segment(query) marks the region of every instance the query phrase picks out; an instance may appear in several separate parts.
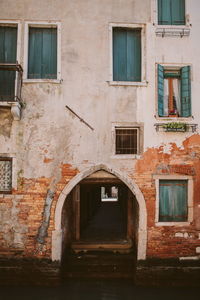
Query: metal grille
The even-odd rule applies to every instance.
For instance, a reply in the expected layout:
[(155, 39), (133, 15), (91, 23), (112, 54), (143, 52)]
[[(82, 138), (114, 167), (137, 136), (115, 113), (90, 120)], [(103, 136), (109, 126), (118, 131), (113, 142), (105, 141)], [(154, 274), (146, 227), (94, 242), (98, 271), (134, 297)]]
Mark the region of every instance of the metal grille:
[(136, 128), (119, 128), (117, 129), (116, 130), (116, 154), (137, 154), (138, 152), (138, 129)]
[(12, 188), (12, 160), (10, 159), (0, 159), (0, 192), (10, 192)]

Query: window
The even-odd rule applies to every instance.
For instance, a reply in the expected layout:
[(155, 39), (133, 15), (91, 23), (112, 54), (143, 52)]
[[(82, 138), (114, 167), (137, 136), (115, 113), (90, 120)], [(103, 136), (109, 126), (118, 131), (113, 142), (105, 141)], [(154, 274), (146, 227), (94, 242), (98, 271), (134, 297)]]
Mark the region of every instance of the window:
[(185, 0), (158, 0), (158, 24), (161, 25), (184, 25), (185, 23)]
[(113, 27), (113, 81), (126, 81), (141, 82), (141, 29), (135, 28), (129, 28)]
[(118, 154), (138, 154), (138, 128), (117, 128), (115, 129), (116, 141), (116, 149), (115, 153)]
[(191, 91), (190, 70), (190, 66), (186, 66), (181, 68), (176, 68), (164, 67), (158, 64), (158, 115), (161, 117), (190, 117), (191, 115)]
[(10, 193), (12, 189), (12, 159), (10, 158), (0, 158), (0, 193)]
[(184, 222), (188, 220), (188, 181), (186, 180), (159, 180), (159, 222)]
[[(17, 45), (17, 27), (16, 25), (8, 24), (0, 24), (0, 64), (9, 64), (16, 63)], [(15, 70), (9, 70), (1, 69), (0, 72), (0, 101), (13, 101), (15, 94), (15, 78), (16, 74)]]
[(28, 72), (27, 77), (30, 79), (57, 79), (57, 27), (31, 27), (30, 25), (29, 30), (28, 55)]

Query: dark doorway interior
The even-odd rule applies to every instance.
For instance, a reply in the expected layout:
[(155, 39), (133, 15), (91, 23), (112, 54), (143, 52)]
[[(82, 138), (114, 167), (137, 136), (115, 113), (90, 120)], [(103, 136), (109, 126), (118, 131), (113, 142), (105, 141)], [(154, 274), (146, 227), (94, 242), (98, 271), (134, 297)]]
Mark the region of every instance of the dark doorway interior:
[(112, 241), (119, 240), (127, 238), (127, 189), (125, 185), (121, 184), (110, 184), (103, 183), (99, 184), (81, 184), (80, 189), (80, 239), (90, 241)]
[(138, 206), (134, 195), (123, 182), (113, 175), (102, 170), (89, 176), (81, 181), (71, 192), (67, 197), (62, 212), (63, 251), (62, 258), (62, 270), (63, 278), (76, 277), (119, 278), (132, 278), (135, 267), (135, 261), (137, 254), (138, 211)]

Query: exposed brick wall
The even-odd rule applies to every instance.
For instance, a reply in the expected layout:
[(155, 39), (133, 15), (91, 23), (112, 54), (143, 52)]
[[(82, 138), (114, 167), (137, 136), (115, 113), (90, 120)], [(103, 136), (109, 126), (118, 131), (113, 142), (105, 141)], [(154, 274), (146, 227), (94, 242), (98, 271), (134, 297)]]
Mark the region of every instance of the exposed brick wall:
[[(146, 202), (148, 219), (148, 233), (147, 256), (152, 257), (165, 258), (187, 256), (196, 256), (196, 249), (200, 244), (199, 234), (200, 230), (200, 211), (199, 207), (200, 203), (200, 135), (194, 135), (184, 141), (181, 149), (175, 144), (171, 144), (171, 148), (170, 153), (164, 153), (163, 145), (159, 148), (148, 149), (143, 155), (141, 159), (137, 161), (133, 175), (134, 179), (143, 193)], [(152, 175), (159, 175), (166, 174), (171, 175), (175, 174), (182, 175), (188, 175), (193, 176), (194, 184), (194, 196), (193, 200), (194, 208), (194, 219), (191, 225), (183, 227), (184, 226), (155, 226), (156, 189), (155, 186), (155, 181)], [(176, 237), (175, 233), (183, 233), (183, 237)]]
[[(65, 186), (78, 172), (76, 169), (72, 169), (71, 165), (67, 164), (60, 166), (62, 175), (61, 180), (57, 183), (55, 197), (51, 209), (51, 215), (47, 239), (42, 252), (39, 251), (37, 247), (36, 237), (42, 220), (42, 214), (47, 193), (51, 180), (51, 178), (46, 178), (42, 177), (37, 179), (32, 179), (20, 178), (20, 183), (17, 190), (13, 190), (12, 195), (0, 195), (0, 210), (2, 215), (4, 215), (4, 223), (1, 222), (0, 231), (0, 255), (13, 256), (27, 256), (31, 257), (35, 256), (40, 257), (45, 257), (49, 258), (51, 255), (51, 233), (54, 228), (54, 218), (56, 203), (61, 192)], [(15, 242), (16, 238), (20, 233), (21, 237), (21, 244)], [(20, 227), (24, 227), (24, 230), (19, 230)], [(14, 206), (16, 207), (14, 213), (13, 210)]]
[[(147, 208), (148, 220), (148, 233), (147, 256), (165, 258), (169, 257), (192, 256), (196, 255), (196, 247), (200, 247), (200, 241), (199, 237), (200, 229), (200, 194), (199, 190), (200, 184), (200, 135), (194, 135), (184, 141), (182, 148), (178, 148), (176, 144), (171, 144), (171, 148), (170, 153), (164, 153), (164, 147), (148, 149), (137, 162), (133, 170), (132, 177), (138, 185), (145, 199)], [(51, 257), (51, 233), (54, 229), (55, 210), (57, 201), (61, 192), (66, 185), (79, 171), (75, 169), (69, 164), (64, 164), (60, 166), (61, 172), (61, 176), (56, 185), (55, 194), (51, 209), (51, 215), (46, 242), (42, 250), (44, 251), (39, 251), (37, 247), (36, 237), (41, 224), (46, 195), (52, 179), (43, 177), (35, 179), (20, 178), (18, 185), (18, 189), (13, 191), (13, 195), (0, 195), (1, 218), (3, 221), (0, 226), (0, 254), (15, 256), (15, 255), (24, 256)], [(177, 226), (155, 227), (155, 220), (156, 195), (155, 182), (152, 175), (156, 174), (180, 174), (193, 176), (194, 182), (194, 220), (191, 225), (183, 227)], [(180, 232), (180, 236), (176, 235)]]

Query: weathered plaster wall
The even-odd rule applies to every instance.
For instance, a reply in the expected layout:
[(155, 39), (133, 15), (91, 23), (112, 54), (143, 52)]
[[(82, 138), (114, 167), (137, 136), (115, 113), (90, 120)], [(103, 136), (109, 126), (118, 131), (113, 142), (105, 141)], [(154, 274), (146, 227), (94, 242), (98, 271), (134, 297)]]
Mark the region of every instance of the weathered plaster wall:
[[(187, 238), (180, 244), (177, 253), (184, 255), (193, 255), (197, 243), (196, 236), (200, 227), (198, 186), (200, 178), (198, 161), (199, 157), (199, 137), (190, 132), (186, 133), (163, 133), (155, 131), (154, 124), (159, 121), (156, 117), (156, 63), (192, 64), (192, 111), (194, 118), (190, 119), (190, 123), (199, 123), (200, 113), (198, 100), (200, 89), (199, 49), (197, 39), (200, 20), (198, 14), (200, 4), (198, 0), (187, 0), (187, 9), (191, 25), (189, 37), (177, 38), (156, 37), (154, 19), (155, 1), (119, 0), (76, 0), (72, 1), (50, 0), (17, 0), (17, 6), (14, 0), (0, 0), (0, 20), (19, 20), (21, 24), (20, 62), (24, 68), (24, 21), (61, 21), (61, 83), (42, 82), (36, 83), (23, 82), (23, 99), (26, 104), (21, 121), (13, 121), (0, 111), (0, 121), (2, 125), (0, 132), (0, 152), (15, 156), (14, 175), (18, 181), (12, 195), (0, 197), (1, 215), (3, 219), (0, 229), (3, 252), (22, 248), (25, 255), (40, 255), (36, 246), (36, 237), (41, 224), (47, 190), (51, 189), (55, 191), (55, 195), (51, 210), (50, 224), (43, 254), (50, 257), (51, 249), (51, 232), (54, 228), (54, 213), (57, 200), (63, 188), (76, 174), (91, 166), (101, 163), (106, 164), (135, 180), (143, 193), (147, 204), (148, 216), (148, 255), (176, 255), (169, 247), (178, 243), (173, 234), (181, 229), (155, 227), (155, 184), (151, 174), (162, 171), (162, 165), (168, 170), (171, 165), (180, 165), (180, 174), (184, 173), (183, 164), (191, 166), (194, 170), (194, 211), (195, 221), (187, 228), (180, 230), (193, 233), (193, 238), (189, 239), (192, 245), (188, 247)], [(128, 86), (109, 86), (110, 59), (109, 23), (146, 24), (144, 40), (145, 44), (143, 56), (144, 66), (144, 74), (147, 85), (142, 87)], [(113, 157), (113, 148), (112, 123), (120, 123), (125, 124), (139, 122), (144, 124), (144, 154), (138, 159), (120, 159)], [(67, 110), (66, 105), (70, 107), (94, 128), (94, 132)], [(162, 247), (160, 240), (162, 236), (166, 237)], [(14, 215), (14, 223), (8, 218)], [(173, 167), (170, 172), (174, 172)]]

